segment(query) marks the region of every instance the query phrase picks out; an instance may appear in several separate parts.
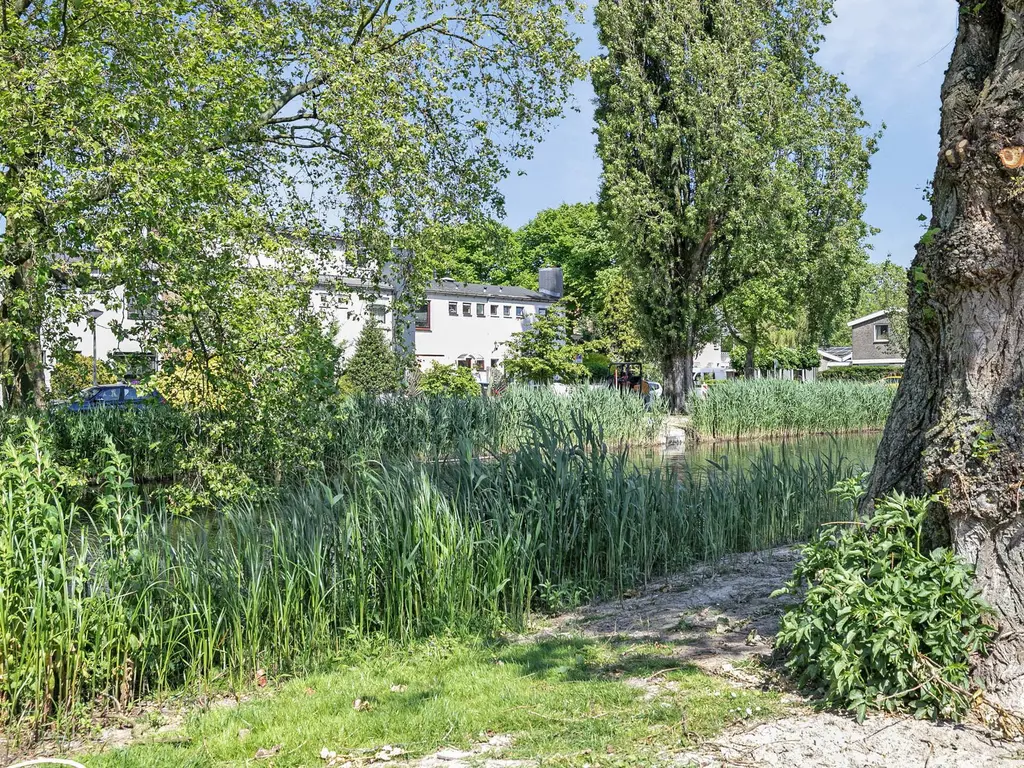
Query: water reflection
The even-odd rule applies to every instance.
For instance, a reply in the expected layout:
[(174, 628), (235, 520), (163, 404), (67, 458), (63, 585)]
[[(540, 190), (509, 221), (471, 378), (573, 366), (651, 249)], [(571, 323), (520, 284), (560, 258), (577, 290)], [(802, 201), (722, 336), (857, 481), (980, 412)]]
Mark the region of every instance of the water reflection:
[(679, 469), (699, 470), (708, 467), (710, 462), (723, 463), (723, 456), (730, 466), (748, 466), (765, 449), (775, 454), (784, 451), (792, 457), (812, 458), (817, 455), (843, 456), (849, 463), (863, 465), (865, 469), (870, 469), (881, 437), (881, 433), (858, 433), (832, 436), (820, 435), (765, 441), (719, 442), (690, 444), (684, 448), (672, 447), (659, 451), (652, 451), (645, 458), (653, 464), (662, 464)]

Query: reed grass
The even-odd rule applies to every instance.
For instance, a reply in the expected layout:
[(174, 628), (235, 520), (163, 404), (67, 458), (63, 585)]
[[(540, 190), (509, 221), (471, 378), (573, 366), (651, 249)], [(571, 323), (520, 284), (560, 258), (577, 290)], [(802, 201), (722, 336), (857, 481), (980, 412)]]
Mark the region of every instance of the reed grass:
[(149, 692), (222, 681), (245, 686), (260, 668), (277, 674), (307, 672), (331, 661), (354, 639), (386, 637), (403, 641), (436, 632), (521, 628), (531, 610), (625, 590), (663, 574), (728, 554), (806, 539), (819, 524), (841, 515), (828, 489), (861, 469), (829, 453), (810, 459), (766, 451), (743, 468), (720, 463), (694, 473), (639, 466), (626, 449), (609, 449), (605, 437), (578, 412), (562, 422), (535, 418), (519, 437), (519, 447), (481, 457), (465, 451), (448, 458), (353, 461), (336, 472), (264, 500), (238, 502), (207, 518), (173, 516), (163, 507), (147, 508), (131, 479), (127, 462), (108, 441), (95, 502), (87, 510), (72, 474), (62, 470), (36, 426), (5, 442), (0, 470), (0, 724), (34, 731), (69, 718), (83, 702), (116, 702), (120, 707)]
[(779, 380), (755, 380), (724, 383), (710, 387), (705, 396), (695, 395), (689, 403), (691, 428), (697, 436), (715, 438), (771, 438), (820, 433), (832, 434), (884, 428), (896, 389), (887, 385), (855, 382), (826, 382), (806, 384)]

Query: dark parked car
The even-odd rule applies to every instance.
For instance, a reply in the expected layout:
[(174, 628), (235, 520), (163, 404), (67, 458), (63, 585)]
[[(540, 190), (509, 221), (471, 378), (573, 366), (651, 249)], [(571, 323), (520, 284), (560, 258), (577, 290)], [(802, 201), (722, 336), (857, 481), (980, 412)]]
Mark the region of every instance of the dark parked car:
[(84, 390), (71, 400), (53, 404), (71, 411), (88, 411), (100, 408), (116, 408), (141, 407), (151, 405), (162, 404), (166, 401), (154, 390), (139, 394), (135, 386), (126, 384), (111, 384), (91, 387)]

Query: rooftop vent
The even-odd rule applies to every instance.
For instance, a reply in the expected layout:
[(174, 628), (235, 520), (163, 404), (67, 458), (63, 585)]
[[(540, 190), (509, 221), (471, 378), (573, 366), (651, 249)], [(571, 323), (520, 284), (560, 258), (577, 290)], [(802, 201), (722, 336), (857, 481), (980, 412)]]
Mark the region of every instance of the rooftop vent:
[(542, 267), (539, 271), (539, 292), (544, 296), (554, 301), (562, 298), (564, 293), (563, 280), (563, 270), (559, 267)]

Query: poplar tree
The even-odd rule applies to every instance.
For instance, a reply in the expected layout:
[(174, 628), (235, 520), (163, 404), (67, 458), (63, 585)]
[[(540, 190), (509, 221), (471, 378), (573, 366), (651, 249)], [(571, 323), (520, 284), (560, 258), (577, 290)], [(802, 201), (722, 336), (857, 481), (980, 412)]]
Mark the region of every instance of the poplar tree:
[(600, 42), (608, 52), (594, 62), (598, 151), (603, 164), (601, 198), (618, 260), (631, 276), (639, 330), (662, 366), (666, 395), (673, 411), (683, 410), (692, 384), (692, 359), (699, 349), (722, 333), (722, 302), (751, 282), (800, 267), (795, 279), (800, 285), (826, 287), (825, 276), (841, 281), (849, 266), (863, 261), (861, 241), (868, 232), (861, 219), (869, 159), (875, 145), (857, 103), (840, 80), (819, 67), (812, 58), (832, 9), (832, 0), (599, 0), (595, 10)]

